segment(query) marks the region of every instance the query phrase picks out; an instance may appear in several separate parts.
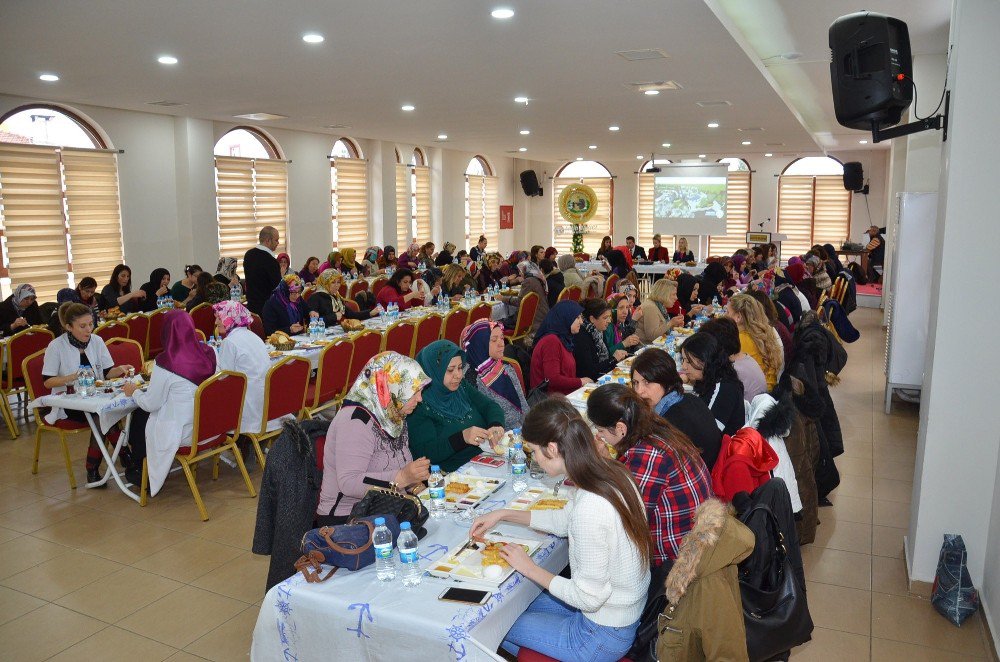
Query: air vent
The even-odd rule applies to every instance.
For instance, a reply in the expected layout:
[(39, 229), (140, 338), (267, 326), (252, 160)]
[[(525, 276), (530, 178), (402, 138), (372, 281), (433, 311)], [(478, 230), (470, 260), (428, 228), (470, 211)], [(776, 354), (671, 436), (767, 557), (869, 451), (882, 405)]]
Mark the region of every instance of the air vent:
[(162, 101), (147, 102), (146, 106), (147, 105), (163, 107), (177, 107), (189, 105), (187, 103), (183, 102), (170, 101), (166, 100), (160, 100)]
[(748, 127), (744, 128), (738, 128), (737, 130), (738, 132), (749, 133), (763, 132), (765, 130), (761, 127)]
[(786, 144), (782, 142), (768, 142), (770, 143), (766, 143), (765, 142), (766, 146), (774, 147), (783, 146)]
[(332, 125), (325, 125), (324, 129), (325, 128), (335, 130), (341, 130), (350, 129), (354, 128), (350, 125), (342, 124), (334, 124)]
[(261, 113), (252, 113), (236, 115), (234, 117), (236, 118), (254, 121), (263, 121), (283, 119), (287, 119), (288, 116), (263, 112)]
[(636, 61), (660, 59), (665, 59), (669, 57), (667, 53), (661, 49), (638, 49), (634, 50), (615, 51), (615, 54), (628, 61)]
[(625, 86), (637, 92), (641, 93), (650, 90), (676, 90), (683, 89), (681, 85), (675, 81), (651, 81), (649, 82), (630, 82), (624, 83)]
[(697, 105), (704, 108), (710, 108), (731, 106), (732, 102), (722, 100), (720, 101), (702, 101), (696, 102), (696, 106)]

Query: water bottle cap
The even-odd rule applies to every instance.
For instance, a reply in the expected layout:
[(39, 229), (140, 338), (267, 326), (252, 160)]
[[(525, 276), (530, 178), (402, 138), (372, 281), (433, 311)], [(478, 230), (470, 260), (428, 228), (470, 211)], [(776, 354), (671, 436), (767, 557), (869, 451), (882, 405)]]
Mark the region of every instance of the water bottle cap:
[(383, 517), (376, 517), (374, 520), (374, 524), (377, 526), (381, 526), (385, 525), (385, 518)]
[(411, 528), (411, 523), (407, 521), (405, 521), (400, 523), (400, 530), (403, 531), (410, 530)]
[(515, 442), (514, 444), (514, 448), (517, 449), (522, 449), (522, 443), (520, 442)]
[(434, 472), (438, 472), (441, 470), (440, 469), (439, 465), (432, 465), (431, 467), (431, 471)]

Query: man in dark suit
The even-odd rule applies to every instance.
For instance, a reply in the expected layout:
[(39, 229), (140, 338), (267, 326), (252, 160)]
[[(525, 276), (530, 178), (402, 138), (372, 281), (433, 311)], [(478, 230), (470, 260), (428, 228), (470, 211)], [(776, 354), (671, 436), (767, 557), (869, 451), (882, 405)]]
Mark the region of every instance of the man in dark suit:
[(635, 237), (629, 235), (626, 239), (626, 246), (631, 253), (632, 261), (635, 262), (640, 260), (645, 261), (647, 260), (646, 252), (643, 247), (636, 245)]
[(259, 231), (259, 244), (245, 253), (243, 265), (247, 292), (247, 308), (252, 312), (260, 316), (264, 304), (277, 286), (281, 279), (280, 269), (275, 252), (280, 240), (278, 230), (270, 226), (266, 226)]

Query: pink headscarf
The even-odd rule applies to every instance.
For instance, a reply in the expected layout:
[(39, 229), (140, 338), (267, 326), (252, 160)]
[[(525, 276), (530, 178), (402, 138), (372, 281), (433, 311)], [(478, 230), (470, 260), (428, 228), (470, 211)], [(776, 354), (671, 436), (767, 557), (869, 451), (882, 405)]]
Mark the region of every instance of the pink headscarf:
[(234, 328), (243, 327), (248, 328), (252, 325), (253, 319), (249, 310), (239, 302), (231, 300), (224, 300), (213, 305), (213, 309), (218, 317), (223, 329), (224, 335), (228, 335)]
[(215, 351), (205, 344), (199, 342), (192, 317), (183, 310), (170, 310), (165, 315), (162, 336), (163, 352), (155, 358), (156, 365), (165, 369), (198, 385), (213, 375), (216, 369), (216, 358)]

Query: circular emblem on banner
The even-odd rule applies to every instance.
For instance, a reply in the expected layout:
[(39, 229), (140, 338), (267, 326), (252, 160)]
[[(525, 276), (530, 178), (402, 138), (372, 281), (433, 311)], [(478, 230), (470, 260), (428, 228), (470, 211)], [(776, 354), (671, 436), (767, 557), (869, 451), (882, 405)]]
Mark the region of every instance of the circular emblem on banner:
[(585, 223), (593, 217), (597, 210), (598, 202), (595, 191), (589, 186), (577, 183), (567, 185), (562, 191), (559, 198), (559, 208), (562, 218), (568, 222), (579, 225)]

